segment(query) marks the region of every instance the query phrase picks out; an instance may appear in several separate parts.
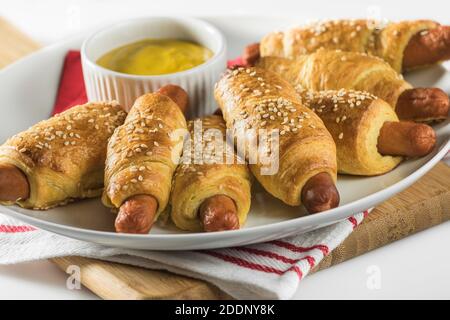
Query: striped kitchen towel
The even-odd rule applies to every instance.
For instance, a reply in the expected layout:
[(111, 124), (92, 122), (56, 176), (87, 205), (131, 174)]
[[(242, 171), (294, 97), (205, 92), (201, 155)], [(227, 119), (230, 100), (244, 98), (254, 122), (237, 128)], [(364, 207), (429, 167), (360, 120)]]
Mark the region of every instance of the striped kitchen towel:
[(233, 297), (240, 299), (288, 299), (294, 295), (301, 281), (309, 271), (344, 240), (362, 221), (368, 211), (352, 216), (338, 223), (306, 233), (274, 241), (246, 246), (211, 250), (191, 251), (149, 251), (114, 248), (68, 238), (35, 228), (0, 214), (0, 264), (11, 264), (49, 258), (69, 256), (82, 256), (133, 265), (151, 269), (166, 270), (179, 274), (205, 280), (215, 285)]

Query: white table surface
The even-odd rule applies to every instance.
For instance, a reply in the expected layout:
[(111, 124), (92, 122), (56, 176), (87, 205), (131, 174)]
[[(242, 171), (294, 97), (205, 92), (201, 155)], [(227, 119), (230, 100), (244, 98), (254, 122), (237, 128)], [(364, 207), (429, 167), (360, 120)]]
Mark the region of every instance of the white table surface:
[[(300, 20), (342, 17), (374, 17), (391, 19), (428, 18), (449, 24), (448, 11), (450, 4), (440, 0), (416, 1), (409, 1), (407, 6), (401, 1), (384, 0), (360, 1), (332, 1), (314, 0), (302, 5), (300, 1), (284, 0), (245, 0), (204, 1), (196, 0), (135, 1), (99, 0), (42, 0), (38, 1), (22, 0), (0, 0), (0, 15), (8, 19), (42, 44), (50, 44), (88, 28), (113, 20), (145, 15), (261, 15), (270, 16), (297, 15)], [(450, 251), (446, 246), (450, 241), (450, 222), (448, 222), (318, 273), (304, 279), (294, 299), (450, 299)], [(70, 290), (66, 288), (67, 276), (47, 260), (11, 266), (0, 266), (0, 299), (97, 299), (86, 287), (79, 290)]]

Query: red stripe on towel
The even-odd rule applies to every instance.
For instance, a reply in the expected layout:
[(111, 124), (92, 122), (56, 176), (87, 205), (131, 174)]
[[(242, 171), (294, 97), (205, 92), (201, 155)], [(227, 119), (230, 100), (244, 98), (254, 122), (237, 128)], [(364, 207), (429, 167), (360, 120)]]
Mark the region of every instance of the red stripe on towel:
[(357, 227), (358, 225), (358, 224), (357, 220), (353, 217), (349, 217), (348, 220), (349, 221), (353, 224), (352, 225), (353, 229)]
[(235, 247), (231, 249), (234, 250), (246, 252), (260, 256), (271, 258), (282, 262), (290, 264), (294, 264), (302, 260), (306, 259), (312, 268), (315, 262), (315, 259), (311, 256), (307, 256), (300, 259), (294, 259), (269, 251), (262, 250), (253, 248), (243, 247)]
[(303, 253), (314, 249), (318, 249), (322, 251), (325, 256), (329, 253), (329, 249), (328, 246), (319, 244), (311, 247), (304, 247), (298, 246), (288, 242), (280, 240), (277, 240), (268, 242), (277, 246), (285, 248), (291, 251), (296, 252)]
[(37, 230), (36, 228), (29, 226), (22, 226), (4, 225), (0, 225), (0, 233), (17, 233), (28, 232)]
[(299, 280), (301, 280), (303, 276), (303, 274), (300, 268), (296, 265), (292, 266), (288, 271), (292, 271), (296, 272), (299, 278)]

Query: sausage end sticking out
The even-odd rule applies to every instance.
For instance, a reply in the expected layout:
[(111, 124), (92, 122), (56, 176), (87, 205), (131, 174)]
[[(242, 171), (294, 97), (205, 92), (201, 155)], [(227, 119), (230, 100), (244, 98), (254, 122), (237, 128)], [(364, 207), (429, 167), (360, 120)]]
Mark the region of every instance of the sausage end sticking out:
[(401, 121), (399, 122), (386, 122), (381, 129), (378, 139), (378, 150), (382, 155), (403, 156), (413, 157), (418, 156), (424, 156), (430, 153), (433, 149), (436, 143), (436, 136), (434, 131), (430, 126), (407, 121)]
[(404, 52), (403, 67), (407, 69), (438, 63), (438, 62), (450, 59), (450, 26), (439, 26), (439, 27), (416, 34), (409, 42)]
[(169, 84), (160, 88), (157, 92), (168, 97), (176, 103), (184, 114), (186, 114), (186, 112), (189, 107), (189, 99), (188, 95), (186, 91), (180, 87), (176, 85)]
[(399, 98), (395, 110), (398, 116), (402, 120), (429, 121), (436, 120), (443, 120), (447, 118), (450, 104), (449, 102), (449, 98), (445, 92), (438, 88), (414, 88), (403, 91)]
[(249, 45), (244, 49), (244, 51), (242, 55), (242, 59), (245, 66), (254, 66), (257, 61), (260, 57), (260, 47), (259, 49), (260, 44), (258, 43), (254, 43)]
[(331, 176), (327, 173), (322, 172), (310, 178), (307, 182), (303, 187), (301, 194), (301, 199), (303, 204), (307, 210), (310, 214), (328, 210), (337, 207), (339, 204), (340, 198), (339, 193), (337, 189)]
[(15, 201), (19, 199), (23, 200), (29, 198), (30, 189), (28, 181), (26, 175), (19, 169), (16, 166), (7, 164), (0, 164), (0, 201)]
[(236, 206), (234, 202), (230, 197), (223, 195), (217, 195), (209, 198), (204, 201), (201, 205), (199, 209), (199, 216), (205, 231), (209, 232), (231, 230), (239, 229), (239, 219), (238, 219)]
[(122, 233), (145, 234), (149, 232), (153, 224), (158, 204), (155, 198), (149, 195), (137, 195), (129, 198), (121, 205), (120, 209), (115, 221), (115, 227), (117, 232)]

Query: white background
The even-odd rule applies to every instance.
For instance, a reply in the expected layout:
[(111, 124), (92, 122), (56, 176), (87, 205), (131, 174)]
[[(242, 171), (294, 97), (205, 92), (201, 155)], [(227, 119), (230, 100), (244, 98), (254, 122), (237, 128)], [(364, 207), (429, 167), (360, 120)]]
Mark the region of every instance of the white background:
[[(402, 19), (429, 18), (450, 25), (449, 2), (432, 0), (410, 1), (385, 0), (381, 1), (332, 1), (312, 0), (308, 1), (264, 0), (251, 1), (239, 0), (177, 0), (137, 0), (133, 1), (103, 0), (0, 0), (0, 15), (6, 18), (42, 44), (51, 44), (86, 29), (113, 21), (132, 17), (154, 15), (188, 15), (193, 16), (222, 15), (231, 16), (235, 15), (292, 16), (298, 17), (299, 22), (314, 19), (348, 17), (376, 17), (394, 20)], [(450, 242), (450, 223), (446, 223), (372, 252), (306, 278), (302, 283), (295, 298), (300, 299), (344, 299), (351, 298), (355, 299), (430, 298), (450, 298), (450, 251), (447, 246)], [(12, 266), (0, 266), (0, 299), (88, 299), (97, 297), (86, 289), (78, 290), (68, 290), (65, 285), (66, 275), (48, 261), (42, 261)]]

